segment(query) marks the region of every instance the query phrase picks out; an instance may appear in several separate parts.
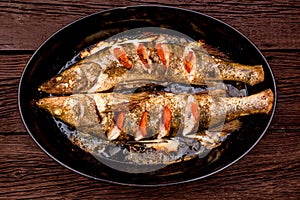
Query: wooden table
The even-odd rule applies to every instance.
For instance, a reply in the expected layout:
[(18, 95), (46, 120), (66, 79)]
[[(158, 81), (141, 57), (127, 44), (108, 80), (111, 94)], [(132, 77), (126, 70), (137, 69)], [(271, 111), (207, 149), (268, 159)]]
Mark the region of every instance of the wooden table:
[(276, 78), (278, 89), (278, 104), (275, 117), (269, 129), (259, 144), (247, 155), (241, 160), (232, 166), (206, 179), (184, 184), (167, 187), (155, 188), (144, 188), (121, 186), (92, 180), (70, 171), (54, 161), (38, 148), (26, 131), (20, 119), (17, 103), (17, 93), (20, 76), (28, 60), (41, 43), (53, 33), (71, 22), (92, 13), (115, 7), (142, 4), (142, 1), (116, 1), (80, 0), (75, 0), (71, 2), (64, 0), (52, 0), (48, 1), (34, 0), (19, 1), (15, 0), (1, 0), (0, 5), (0, 198), (6, 199), (27, 198), (59, 198), (69, 199), (73, 198), (126, 199), (148, 198), (157, 199), (206, 199), (235, 198), (300, 199), (300, 73), (300, 1), (294, 0), (260, 0), (226, 1), (220, 0), (212, 1), (208, 0), (198, 1), (148, 1), (147, 4), (157, 4), (175, 6), (195, 10), (215, 17), (235, 27), (247, 36), (259, 47), (273, 69)]

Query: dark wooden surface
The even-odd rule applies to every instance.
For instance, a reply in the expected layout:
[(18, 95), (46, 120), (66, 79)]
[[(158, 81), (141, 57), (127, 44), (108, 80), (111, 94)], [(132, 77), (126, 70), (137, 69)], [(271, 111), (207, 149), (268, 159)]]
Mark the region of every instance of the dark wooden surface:
[[(62, 0), (51, 0), (47, 1), (35, 0), (0, 0), (0, 7), (0, 199), (33, 198), (75, 199), (73, 198), (126, 199), (151, 198), (156, 199), (226, 199), (230, 198), (279, 199), (300, 199), (300, 31), (300, 1), (294, 0), (242, 0), (222, 1), (224, 0), (178, 1), (169, 0), (165, 1), (120, 1), (76, 0), (72, 1)], [(138, 4), (156, 4), (176, 6), (202, 12), (217, 18), (231, 25), (246, 35), (259, 47), (273, 69), (276, 78), (278, 89), (278, 104), (275, 117), (268, 131), (261, 141), (249, 154), (232, 166), (217, 174), (203, 180), (168, 187), (156, 188), (142, 188), (122, 186), (95, 181), (76, 174), (58, 164), (41, 151), (26, 132), (19, 115), (17, 104), (17, 89), (21, 73), (30, 57), (40, 44), (54, 32), (71, 22), (92, 13), (115, 7)]]

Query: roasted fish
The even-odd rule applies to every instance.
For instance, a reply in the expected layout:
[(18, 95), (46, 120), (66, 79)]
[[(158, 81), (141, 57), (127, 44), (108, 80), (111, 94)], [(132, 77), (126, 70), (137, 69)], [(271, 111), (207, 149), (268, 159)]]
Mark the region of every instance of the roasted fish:
[(225, 80), (232, 81), (239, 81), (250, 85), (254, 85), (264, 80), (264, 72), (261, 65), (256, 65), (252, 66), (226, 61), (211, 55), (205, 50), (203, 42), (197, 42), (175, 36), (164, 34), (143, 34), (133, 37), (126, 37), (114, 38), (114, 40), (100, 42), (90, 49), (81, 52), (82, 59), (57, 75), (44, 83), (38, 88), (44, 92), (54, 94), (96, 93), (123, 86), (134, 88), (138, 87), (142, 84), (147, 84), (151, 83), (160, 84), (177, 82), (179, 83), (201, 85), (210, 85), (217, 81), (221, 81)]
[[(240, 117), (255, 114), (268, 114), (273, 108), (274, 94), (270, 89), (248, 96), (238, 97), (233, 95), (226, 96), (223, 81), (234, 81), (241, 86), (240, 82), (253, 86), (264, 80), (264, 72), (261, 65), (245, 65), (229, 61), (223, 54), (217, 51), (212, 54), (208, 49), (205, 43), (190, 38), (164, 33), (144, 32), (140, 30), (132, 35), (117, 35), (82, 51), (72, 64), (63, 69), (59, 74), (42, 84), (38, 90), (51, 94), (47, 97), (37, 100), (36, 105), (50, 113), (56, 120), (61, 121), (76, 130), (71, 136), (72, 142), (93, 155), (112, 159), (116, 161), (126, 161), (137, 164), (169, 164), (198, 157), (204, 156), (212, 149), (219, 146), (226, 139), (229, 134), (238, 130), (241, 126)], [(139, 89), (150, 85), (149, 90)], [(184, 88), (184, 93), (176, 87)], [(125, 88), (131, 90), (120, 91)]]
[[(83, 132), (88, 132), (104, 139), (112, 141), (116, 140), (121, 141), (138, 141), (148, 139), (153, 139), (170, 138), (176, 136), (181, 136), (191, 138), (198, 140), (204, 140), (206, 133), (215, 130), (215, 128), (242, 116), (254, 114), (268, 114), (272, 109), (274, 98), (273, 92), (269, 89), (259, 93), (244, 97), (223, 97), (208, 95), (161, 93), (140, 93), (132, 94), (108, 93), (86, 94), (75, 94), (70, 96), (52, 97), (43, 98), (37, 101), (37, 105), (50, 113), (57, 118)], [(217, 130), (222, 131), (222, 127)]]

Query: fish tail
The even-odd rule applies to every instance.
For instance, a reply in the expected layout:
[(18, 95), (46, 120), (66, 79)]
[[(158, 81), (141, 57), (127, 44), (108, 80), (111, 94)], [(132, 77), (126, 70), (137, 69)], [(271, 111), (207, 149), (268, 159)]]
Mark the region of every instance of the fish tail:
[(240, 81), (252, 86), (264, 81), (264, 71), (262, 65), (255, 65), (253, 66), (240, 64), (238, 63), (233, 63), (221, 61), (218, 68), (219, 68), (221, 76), (223, 80), (236, 81)]
[(245, 97), (241, 97), (225, 98), (224, 101), (225, 105), (226, 103), (227, 113), (227, 117), (226, 117), (228, 121), (236, 118), (239, 116), (244, 116), (254, 114), (269, 114), (271, 111), (273, 107), (274, 99), (274, 95), (271, 89), (268, 89), (253, 95)]
[(269, 114), (272, 109), (274, 100), (274, 95), (271, 89), (266, 89), (268, 90), (265, 90), (257, 94), (258, 99), (262, 100), (261, 101), (262, 108), (261, 113)]

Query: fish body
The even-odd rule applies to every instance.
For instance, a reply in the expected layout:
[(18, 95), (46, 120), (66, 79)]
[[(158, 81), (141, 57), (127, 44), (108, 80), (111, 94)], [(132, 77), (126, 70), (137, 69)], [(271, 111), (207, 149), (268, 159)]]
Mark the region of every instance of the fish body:
[[(220, 57), (207, 51), (206, 45), (199, 41), (194, 41), (190, 38), (166, 34), (138, 32), (131, 36), (117, 35), (109, 39), (100, 42), (80, 53), (80, 60), (41, 85), (38, 90), (51, 94), (51, 97), (42, 98), (36, 102), (37, 105), (68, 125), (76, 129), (76, 134), (72, 134), (72, 142), (93, 155), (119, 160), (118, 156), (122, 156), (122, 160), (137, 164), (169, 164), (207, 155), (208, 151), (220, 145), (230, 133), (237, 131), (241, 126), (240, 117), (255, 114), (268, 114), (273, 107), (274, 95), (270, 89), (246, 97), (225, 97), (226, 90), (222, 81), (238, 81), (252, 86), (264, 81), (264, 72), (261, 65), (245, 65), (229, 61), (219, 52)], [(192, 91), (185, 93), (177, 90), (177, 84)], [(203, 85), (205, 89), (201, 93), (197, 92)], [(159, 89), (161, 85), (167, 86), (164, 91)], [(145, 91), (143, 87), (151, 85), (150, 89)], [(124, 89), (132, 89), (125, 92), (120, 92)]]
[(39, 89), (45, 92), (55, 94), (94, 93), (105, 91), (123, 85), (130, 87), (137, 87), (143, 84), (156, 83), (160, 84), (176, 82), (188, 84), (203, 85), (211, 85), (215, 81), (221, 81), (225, 80), (234, 81), (240, 81), (250, 85), (254, 85), (264, 80), (264, 73), (261, 65), (249, 66), (222, 60), (210, 55), (203, 47), (203, 43), (168, 35), (160, 34), (153, 34), (131, 38), (114, 38), (116, 40), (99, 42), (92, 49), (81, 52), (81, 60), (51, 79), (42, 84)]
[(179, 136), (193, 138), (201, 140), (201, 136), (205, 135), (205, 130), (211, 131), (215, 128), (240, 117), (253, 114), (268, 114), (272, 108), (274, 99), (273, 92), (270, 89), (245, 97), (221, 97), (201, 94), (200, 95), (164, 93), (155, 94), (146, 92), (134, 94), (108, 93), (86, 94), (76, 94), (68, 96), (52, 97), (43, 98), (38, 101), (37, 105), (51, 113), (55, 117), (83, 132), (89, 132), (102, 138), (111, 141), (118, 140), (135, 141), (168, 138)]

